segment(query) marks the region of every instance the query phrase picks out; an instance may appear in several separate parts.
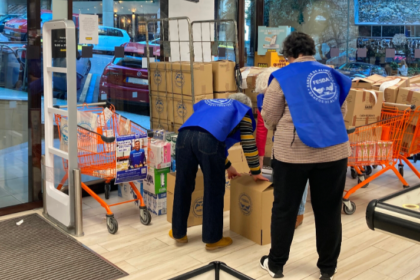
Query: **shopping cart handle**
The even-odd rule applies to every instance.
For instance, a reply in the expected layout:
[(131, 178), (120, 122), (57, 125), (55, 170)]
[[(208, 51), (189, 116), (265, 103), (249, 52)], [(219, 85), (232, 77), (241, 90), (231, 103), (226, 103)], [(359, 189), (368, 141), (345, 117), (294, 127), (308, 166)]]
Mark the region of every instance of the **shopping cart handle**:
[(103, 141), (106, 143), (111, 143), (115, 142), (115, 137), (107, 137), (103, 135), (101, 135), (102, 142)]
[(347, 134), (351, 134), (354, 133), (356, 128), (349, 128), (351, 129), (347, 129)]

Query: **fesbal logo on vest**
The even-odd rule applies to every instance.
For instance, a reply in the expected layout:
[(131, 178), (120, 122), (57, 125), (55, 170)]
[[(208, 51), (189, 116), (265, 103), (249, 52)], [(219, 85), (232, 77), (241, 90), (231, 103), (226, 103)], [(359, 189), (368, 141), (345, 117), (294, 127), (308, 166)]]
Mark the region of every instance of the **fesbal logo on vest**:
[(332, 103), (336, 101), (338, 97), (338, 93), (337, 86), (331, 74), (330, 70), (326, 69), (320, 69), (312, 71), (308, 76), (307, 81), (307, 88), (310, 95), (317, 101), (321, 103), (328, 104)]
[(204, 100), (205, 103), (210, 106), (217, 107), (227, 107), (232, 105), (233, 101), (232, 99), (210, 99), (208, 100)]

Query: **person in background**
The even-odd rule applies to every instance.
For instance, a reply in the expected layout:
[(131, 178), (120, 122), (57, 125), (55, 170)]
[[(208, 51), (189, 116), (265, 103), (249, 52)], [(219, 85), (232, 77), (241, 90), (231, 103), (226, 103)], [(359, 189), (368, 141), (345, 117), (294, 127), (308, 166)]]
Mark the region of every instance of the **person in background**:
[(275, 130), (272, 159), (274, 196), (271, 225), (271, 249), (269, 255), (263, 256), (260, 261), (260, 266), (268, 272), (271, 277), (278, 278), (283, 277), (283, 268), (288, 259), (294, 232), (295, 220), (308, 179), (311, 190), (311, 198), (316, 228), (316, 244), (319, 257), (317, 265), (321, 272), (320, 279), (324, 280), (331, 279), (336, 272), (338, 258), (341, 250), (342, 232), (341, 218), (342, 198), (346, 180), (347, 160), (351, 152), (343, 117), (347, 108), (345, 100), (351, 87), (351, 80), (337, 71), (315, 61), (315, 44), (313, 39), (305, 33), (293, 32), (283, 42), (283, 54), (291, 64), (271, 74), (271, 82), (266, 92), (261, 113), (267, 128)]
[[(261, 73), (257, 76), (255, 92), (261, 93), (257, 97), (257, 104), (258, 108), (257, 115), (256, 141), (256, 144), (258, 149), (260, 166), (263, 166), (268, 129), (264, 126), (264, 121), (261, 115), (262, 106), (263, 106), (264, 95), (267, 89), (269, 83), (269, 79), (272, 73), (280, 69), (276, 67), (271, 67), (266, 69)], [(304, 215), (306, 202), (307, 198), (308, 186), (306, 186), (299, 209), (297, 218), (296, 219), (295, 229), (299, 227), (303, 222)]]
[(385, 71), (388, 76), (391, 76), (392, 74), (392, 69), (390, 65), (389, 64), (388, 62), (385, 66)]
[(134, 148), (130, 153), (130, 169), (133, 169), (138, 168), (144, 166), (145, 162), (145, 153), (144, 149), (140, 149), (140, 140), (135, 140), (134, 147)]
[(408, 67), (405, 60), (402, 60), (400, 64), (402, 66), (398, 69), (399, 71), (399, 72), (402, 76), (407, 77), (408, 75)]
[(236, 143), (241, 143), (254, 180), (269, 181), (262, 175), (258, 157), (258, 153), (253, 133), (255, 129), (255, 122), (252, 112), (252, 103), (249, 97), (242, 93), (231, 94), (228, 99), (203, 100), (194, 105), (194, 113), (184, 124), (180, 129), (176, 145), (176, 155), (177, 169), (173, 207), (172, 228), (168, 235), (179, 243), (187, 243), (187, 222), (190, 211), (191, 197), (195, 187), (195, 179), (199, 164), (204, 177), (203, 224), (202, 239), (207, 250), (213, 250), (228, 246), (233, 243), (231, 237), (223, 237), (223, 214), (226, 179), (225, 172), (227, 171), (229, 179), (241, 176), (227, 159), (228, 149)]

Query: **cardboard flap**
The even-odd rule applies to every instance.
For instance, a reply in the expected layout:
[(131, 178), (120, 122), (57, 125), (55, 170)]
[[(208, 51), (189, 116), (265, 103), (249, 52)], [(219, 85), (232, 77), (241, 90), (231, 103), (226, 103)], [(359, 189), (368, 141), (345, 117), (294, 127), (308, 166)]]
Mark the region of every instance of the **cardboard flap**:
[(231, 185), (234, 184), (239, 184), (248, 187), (254, 191), (260, 192), (261, 193), (267, 190), (272, 186), (272, 182), (259, 181), (255, 182), (253, 178), (248, 174), (242, 174), (242, 176), (238, 178), (236, 178), (231, 181)]

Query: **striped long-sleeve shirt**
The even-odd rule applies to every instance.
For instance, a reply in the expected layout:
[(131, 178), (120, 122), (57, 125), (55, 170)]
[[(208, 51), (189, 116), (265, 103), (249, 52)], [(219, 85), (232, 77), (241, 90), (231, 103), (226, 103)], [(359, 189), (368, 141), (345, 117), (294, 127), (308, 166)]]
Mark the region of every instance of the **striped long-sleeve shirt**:
[[(253, 127), (251, 118), (247, 114), (242, 120), (239, 125), (240, 132), (241, 136), (241, 144), (250, 169), (253, 175), (257, 175), (261, 173), (261, 168), (259, 162), (258, 151), (255, 139), (253, 135)], [(232, 165), (227, 158), (226, 161), (226, 169)]]

